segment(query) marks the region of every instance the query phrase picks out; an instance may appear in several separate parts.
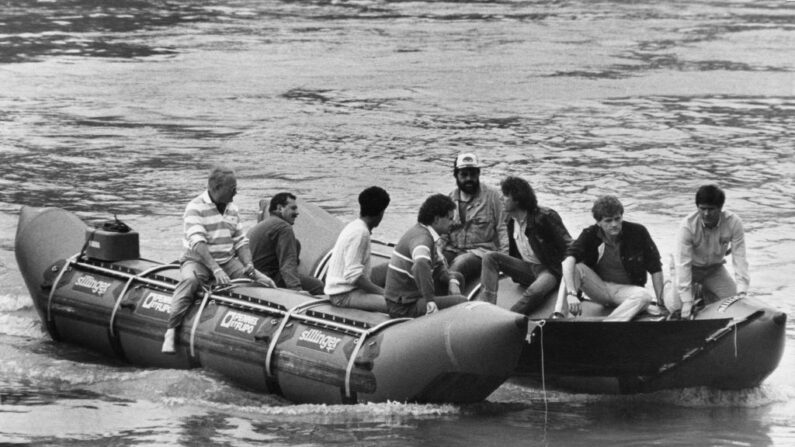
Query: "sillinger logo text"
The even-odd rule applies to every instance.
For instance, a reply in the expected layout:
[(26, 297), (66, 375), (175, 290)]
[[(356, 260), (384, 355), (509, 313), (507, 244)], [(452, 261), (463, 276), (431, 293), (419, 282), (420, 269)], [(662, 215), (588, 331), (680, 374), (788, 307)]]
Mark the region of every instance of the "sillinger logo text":
[(107, 290), (111, 285), (113, 283), (98, 280), (94, 277), (90, 275), (84, 275), (77, 279), (74, 285), (74, 289), (79, 290), (90, 293), (100, 296), (104, 295)]
[(297, 345), (328, 353), (334, 352), (342, 338), (330, 335), (318, 329), (307, 329), (302, 332), (297, 342)]

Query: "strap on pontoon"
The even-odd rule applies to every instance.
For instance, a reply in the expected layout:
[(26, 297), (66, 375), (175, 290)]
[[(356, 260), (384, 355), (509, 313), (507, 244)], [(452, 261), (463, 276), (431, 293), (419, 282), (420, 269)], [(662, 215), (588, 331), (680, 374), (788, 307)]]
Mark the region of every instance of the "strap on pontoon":
[(319, 305), (327, 303), (331, 300), (324, 298), (302, 303), (293, 307), (285, 313), (279, 326), (273, 335), (270, 341), (265, 361), (265, 370), (267, 378), (273, 378), (273, 376), (271, 364), (274, 351), (282, 332), (291, 318), (294, 317), (296, 313)]
[(131, 287), (132, 283), (154, 273), (161, 271), (180, 267), (179, 264), (166, 264), (164, 265), (159, 265), (151, 268), (143, 272), (138, 275), (130, 276), (127, 282), (118, 297), (116, 301), (110, 317), (109, 329), (112, 340), (116, 338), (115, 327), (115, 318), (122, 301), (124, 297)]
[(201, 316), (209, 300), (211, 299), (214, 292), (221, 292), (230, 290), (237, 287), (249, 285), (256, 282), (246, 278), (239, 278), (231, 281), (231, 284), (207, 288), (203, 297), (199, 308), (193, 321), (190, 336), (190, 353), (191, 357), (195, 358), (195, 337), (201, 318)]
[(63, 276), (67, 270), (72, 264), (76, 263), (77, 259), (82, 255), (79, 253), (67, 259), (64, 264), (52, 285), (50, 291), (48, 298), (47, 307), (47, 325), (51, 326), (53, 322), (51, 309), (54, 296), (56, 290)]
[(366, 339), (375, 333), (388, 326), (399, 323), (404, 321), (411, 320), (411, 318), (398, 318), (385, 321), (361, 333), (352, 352), (346, 369), (345, 378), (345, 395), (347, 399), (352, 397), (350, 382), (353, 368), (358, 354)]

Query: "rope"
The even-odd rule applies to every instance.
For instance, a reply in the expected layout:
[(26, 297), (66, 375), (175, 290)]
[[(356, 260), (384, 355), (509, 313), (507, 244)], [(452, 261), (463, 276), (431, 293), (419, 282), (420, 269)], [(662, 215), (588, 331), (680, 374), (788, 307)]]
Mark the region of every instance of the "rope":
[(542, 320), (539, 322), (540, 334), (540, 344), (541, 366), (542, 391), (544, 403), (544, 440), (546, 440), (547, 433), (548, 419), (548, 402), (546, 386), (545, 381), (545, 368), (544, 345), (544, 332), (543, 328), (546, 323), (546, 320)]
[(212, 295), (213, 290), (210, 286), (206, 291), (202, 300), (198, 311), (194, 319), (190, 335), (190, 354), (192, 358), (196, 358), (195, 351), (195, 336), (197, 331), (201, 316), (211, 295)]

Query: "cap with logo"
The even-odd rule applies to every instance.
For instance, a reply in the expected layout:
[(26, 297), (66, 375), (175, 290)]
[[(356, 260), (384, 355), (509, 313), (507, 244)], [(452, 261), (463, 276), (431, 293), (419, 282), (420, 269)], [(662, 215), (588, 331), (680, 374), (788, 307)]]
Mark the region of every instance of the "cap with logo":
[(459, 169), (472, 168), (481, 168), (480, 163), (478, 157), (473, 153), (461, 153), (457, 158), (455, 164), (455, 168)]

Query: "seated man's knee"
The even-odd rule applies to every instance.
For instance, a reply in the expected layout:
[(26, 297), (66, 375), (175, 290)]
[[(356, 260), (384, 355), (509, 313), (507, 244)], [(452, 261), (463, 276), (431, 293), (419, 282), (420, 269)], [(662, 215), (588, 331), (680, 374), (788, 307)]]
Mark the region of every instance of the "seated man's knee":
[(484, 254), (482, 258), (482, 268), (485, 269), (487, 268), (492, 269), (498, 269), (497, 252), (489, 252)]

